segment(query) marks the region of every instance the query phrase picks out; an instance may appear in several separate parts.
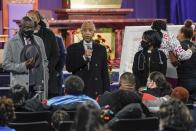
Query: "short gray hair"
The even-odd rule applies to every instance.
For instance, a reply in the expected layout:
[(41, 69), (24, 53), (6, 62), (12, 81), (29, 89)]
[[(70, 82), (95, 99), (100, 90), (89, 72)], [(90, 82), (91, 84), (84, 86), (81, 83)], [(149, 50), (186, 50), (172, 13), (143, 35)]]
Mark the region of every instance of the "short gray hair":
[(93, 29), (93, 31), (97, 31), (96, 30), (95, 24), (91, 21), (87, 20), (85, 21), (84, 21), (81, 27), (81, 31), (82, 30), (87, 27), (89, 27)]

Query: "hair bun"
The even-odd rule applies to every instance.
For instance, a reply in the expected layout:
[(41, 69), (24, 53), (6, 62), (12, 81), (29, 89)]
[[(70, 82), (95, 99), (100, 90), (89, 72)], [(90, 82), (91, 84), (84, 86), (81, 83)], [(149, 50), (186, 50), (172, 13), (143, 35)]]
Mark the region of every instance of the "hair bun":
[(187, 19), (184, 23), (185, 27), (191, 27), (193, 22), (192, 21), (191, 19)]

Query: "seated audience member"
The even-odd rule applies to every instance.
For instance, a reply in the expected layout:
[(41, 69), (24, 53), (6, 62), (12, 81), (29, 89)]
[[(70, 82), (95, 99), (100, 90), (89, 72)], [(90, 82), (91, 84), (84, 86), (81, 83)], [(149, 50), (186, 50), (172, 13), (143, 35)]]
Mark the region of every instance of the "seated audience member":
[(25, 103), (28, 98), (28, 93), (25, 87), (20, 85), (17, 85), (12, 88), (11, 89), (11, 98), (12, 98), (14, 103), (15, 111), (26, 111), (24, 107)]
[(51, 120), (51, 124), (54, 129), (54, 131), (58, 131), (60, 122), (65, 121), (69, 121), (70, 120), (70, 116), (69, 115), (66, 111), (62, 110), (56, 110), (52, 115)]
[(25, 87), (24, 87), (20, 85), (17, 85), (12, 88), (11, 89), (11, 96), (13, 100), (15, 109), (16, 112), (25, 111), (31, 111), (29, 112), (40, 111), (49, 110), (49, 107), (46, 105), (42, 104), (40, 100), (39, 99), (35, 97), (36, 95), (35, 96), (29, 99), (28, 98), (28, 93)]
[[(171, 94), (171, 97), (174, 98), (181, 100), (183, 103), (188, 104), (186, 103), (190, 104), (188, 100), (189, 100), (189, 93), (187, 89), (182, 87), (177, 87), (175, 88), (174, 88)], [(195, 130), (196, 128), (196, 109), (194, 105), (193, 104), (193, 109), (190, 109), (191, 114), (193, 118), (193, 126), (192, 126)]]
[[(128, 72), (123, 73), (120, 77), (119, 84), (119, 90), (134, 91), (134, 92), (136, 91), (135, 86), (135, 79), (132, 73)], [(100, 106), (102, 107), (108, 105), (110, 105), (111, 104), (113, 100), (112, 95), (112, 94), (117, 91), (113, 91), (115, 92), (105, 92), (103, 95), (99, 96), (97, 100)]]
[(186, 88), (182, 87), (178, 87), (174, 88), (171, 94), (171, 97), (174, 98), (181, 100), (183, 103), (187, 103), (189, 98), (189, 92)]
[(120, 90), (123, 90), (136, 91), (135, 86), (136, 86), (135, 79), (134, 75), (133, 74), (129, 72), (126, 72), (124, 73), (120, 76), (119, 87)]
[(162, 104), (160, 107), (159, 116), (160, 114), (160, 130), (163, 131), (191, 131), (191, 127), (193, 120), (191, 115), (190, 112), (186, 106), (183, 102), (177, 99), (170, 99), (170, 100)]
[(144, 105), (140, 103), (133, 103), (129, 104), (123, 108), (117, 113), (115, 115), (109, 122), (108, 125), (110, 127), (114, 126), (116, 122), (120, 119), (138, 119), (152, 116), (152, 115)]
[(15, 117), (14, 111), (14, 107), (12, 99), (4, 97), (0, 97), (0, 131), (15, 131), (15, 130), (8, 127), (8, 123), (12, 121)]
[[(163, 102), (167, 101), (170, 97), (170, 95), (172, 91), (172, 89), (170, 83), (168, 83), (165, 77), (162, 73), (155, 71), (156, 72), (152, 72), (149, 76), (147, 84), (147, 89), (141, 92), (143, 92), (143, 103), (144, 101), (145, 105), (150, 106), (160, 106)], [(146, 95), (149, 94), (155, 97), (154, 99), (149, 99), (144, 95)]]
[(149, 111), (155, 113), (159, 111), (159, 108), (161, 104), (169, 100), (172, 97), (170, 97), (172, 90), (171, 84), (167, 82), (165, 76), (161, 73), (156, 71), (151, 73), (148, 79), (147, 85), (147, 89), (143, 91), (143, 103), (148, 107)]
[(177, 68), (178, 80), (178, 86), (182, 86), (188, 90), (190, 94), (190, 98), (196, 98), (196, 67), (196, 51), (195, 53), (196, 46), (191, 40), (191, 39), (193, 35), (192, 21), (188, 20), (187, 20), (184, 25), (179, 31), (177, 37), (181, 44), (183, 49), (188, 50), (186, 49), (190, 48), (194, 50), (192, 55), (190, 59), (182, 61), (180, 61)]
[[(119, 90), (115, 91), (110, 93), (104, 94), (98, 99), (98, 101), (101, 107), (105, 108), (105, 106), (113, 111), (114, 113), (115, 114), (126, 106), (132, 103), (136, 103), (140, 105), (144, 109), (142, 110), (147, 110), (146, 107), (142, 104), (140, 96), (137, 92), (135, 88), (135, 79), (132, 73), (126, 72), (120, 76), (119, 86), (120, 84)], [(147, 112), (149, 111), (145, 111)]]
[(77, 105), (83, 103), (88, 103), (97, 108), (100, 108), (99, 104), (93, 99), (83, 94), (82, 93), (84, 88), (84, 84), (83, 80), (79, 77), (74, 75), (71, 75), (66, 79), (64, 83), (65, 89), (65, 94), (64, 96), (60, 96), (54, 97), (48, 100), (47, 104), (50, 106), (51, 106), (58, 109), (59, 107), (60, 109), (63, 108), (69, 110), (71, 110), (76, 109)]
[(85, 104), (86, 105), (82, 105), (78, 108), (76, 116), (75, 123), (73, 131), (108, 131), (109, 129), (105, 126), (104, 125), (104, 121), (101, 116), (102, 113), (101, 110), (98, 110), (91, 107)]
[(119, 90), (117, 91), (113, 93), (112, 92), (111, 98), (112, 96), (112, 103), (109, 104), (110, 108), (114, 113), (115, 114), (123, 108), (129, 104), (134, 103), (141, 103), (141, 99), (139, 95), (137, 93), (130, 91), (123, 90)]
[(146, 86), (148, 76), (150, 75), (148, 74), (154, 71), (158, 71), (164, 74), (164, 75), (166, 74), (167, 64), (167, 59), (165, 53), (160, 50), (159, 49), (162, 41), (160, 36), (157, 32), (152, 30), (148, 30), (143, 33), (141, 44), (142, 48), (142, 50), (137, 52), (134, 57), (133, 68), (132, 66), (133, 73), (135, 77), (136, 83), (136, 87), (139, 88), (145, 86)]

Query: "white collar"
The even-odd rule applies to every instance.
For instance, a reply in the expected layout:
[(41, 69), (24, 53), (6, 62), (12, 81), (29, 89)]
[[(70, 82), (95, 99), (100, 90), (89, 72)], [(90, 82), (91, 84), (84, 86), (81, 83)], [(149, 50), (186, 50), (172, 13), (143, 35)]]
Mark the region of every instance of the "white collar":
[(93, 42), (92, 41), (88, 43), (85, 41), (83, 41), (83, 44), (86, 45), (92, 45)]

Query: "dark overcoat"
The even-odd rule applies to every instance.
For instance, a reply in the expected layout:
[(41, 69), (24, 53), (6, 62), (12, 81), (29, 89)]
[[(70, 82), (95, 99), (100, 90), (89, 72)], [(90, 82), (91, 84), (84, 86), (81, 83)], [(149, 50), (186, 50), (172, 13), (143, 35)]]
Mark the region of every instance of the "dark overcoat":
[(43, 27), (40, 27), (40, 29), (38, 33), (36, 33), (34, 34), (38, 36), (43, 39), (46, 55), (49, 63), (48, 64), (49, 73), (48, 90), (49, 97), (51, 97), (51, 95), (57, 95), (59, 91), (57, 85), (57, 72), (55, 68), (59, 59), (59, 49), (55, 36), (53, 32), (47, 28)]
[(93, 43), (92, 47), (93, 51), (91, 59), (89, 63), (90, 65), (89, 70), (88, 67), (88, 62), (84, 60), (83, 55), (85, 51), (84, 49), (83, 42), (82, 40), (81, 42), (70, 45), (67, 49), (66, 65), (66, 69), (73, 74), (78, 76), (82, 78), (83, 79), (85, 84), (84, 93), (89, 96), (93, 98), (94, 98), (105, 91), (108, 90), (109, 86), (109, 79), (107, 61), (107, 55), (106, 50), (104, 46), (99, 44)]

